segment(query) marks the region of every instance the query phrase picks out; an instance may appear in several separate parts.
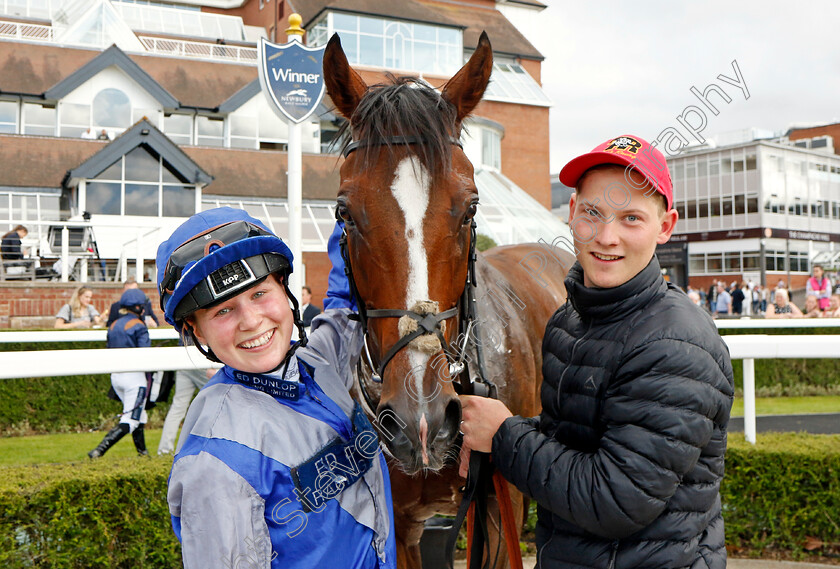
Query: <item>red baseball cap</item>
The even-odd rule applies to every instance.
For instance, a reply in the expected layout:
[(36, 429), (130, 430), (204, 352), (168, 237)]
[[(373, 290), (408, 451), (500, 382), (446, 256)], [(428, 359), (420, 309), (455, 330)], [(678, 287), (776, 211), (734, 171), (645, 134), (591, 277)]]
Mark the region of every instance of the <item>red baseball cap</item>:
[(596, 147), (590, 152), (572, 159), (560, 172), (559, 179), (564, 185), (574, 188), (585, 172), (593, 167), (604, 164), (615, 164), (630, 167), (642, 174), (655, 190), (666, 198), (667, 206), (666, 211), (673, 208), (673, 188), (666, 160), (663, 154), (652, 145), (639, 137), (631, 135), (623, 135), (611, 139)]

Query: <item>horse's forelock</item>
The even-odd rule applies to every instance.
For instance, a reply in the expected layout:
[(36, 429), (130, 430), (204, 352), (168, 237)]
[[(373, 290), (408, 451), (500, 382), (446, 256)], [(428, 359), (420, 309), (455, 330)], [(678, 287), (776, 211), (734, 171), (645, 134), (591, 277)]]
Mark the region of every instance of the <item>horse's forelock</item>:
[[(410, 77), (396, 77), (389, 75), (390, 82), (371, 86), (356, 108), (349, 125), (354, 140), (375, 143), (370, 146), (362, 145), (356, 151), (360, 167), (367, 170), (373, 167), (382, 145), (392, 154), (395, 146), (388, 141), (394, 136), (415, 137), (423, 140), (424, 144), (413, 144), (409, 146), (418, 157), (421, 163), (433, 177), (448, 169), (451, 162), (451, 137), (458, 137), (455, 124), (456, 112), (453, 106), (441, 97), (432, 87), (418, 79)], [(345, 147), (350, 141), (347, 136)]]

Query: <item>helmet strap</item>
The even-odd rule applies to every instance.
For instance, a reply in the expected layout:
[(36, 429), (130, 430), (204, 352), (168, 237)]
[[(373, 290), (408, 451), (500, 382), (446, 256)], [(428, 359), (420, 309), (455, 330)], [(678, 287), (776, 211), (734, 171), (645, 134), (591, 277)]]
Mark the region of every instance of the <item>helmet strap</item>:
[(209, 347), (205, 348), (198, 339), (195, 334), (193, 327), (188, 322), (184, 321), (183, 323), (183, 327), (191, 338), (194, 346), (208, 359), (217, 363), (223, 363), (213, 352)]

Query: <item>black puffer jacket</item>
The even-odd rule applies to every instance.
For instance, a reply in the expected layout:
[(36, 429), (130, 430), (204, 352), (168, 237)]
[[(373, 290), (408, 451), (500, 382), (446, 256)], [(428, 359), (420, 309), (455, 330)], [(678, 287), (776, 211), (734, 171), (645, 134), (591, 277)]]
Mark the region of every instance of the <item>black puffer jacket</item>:
[(675, 568), (725, 568), (726, 558), (719, 488), (724, 471), (727, 426), (733, 397), (733, 377), (729, 354), (710, 317), (690, 302), (684, 293), (664, 281), (656, 257), (639, 275), (613, 290), (584, 288), (581, 266), (575, 263), (566, 280), (570, 300), (556, 312), (547, 325), (543, 346), (542, 412), (538, 420), (513, 417), (505, 421), (493, 440), (493, 460), (504, 476), (539, 504), (537, 534), (538, 568), (668, 569)]

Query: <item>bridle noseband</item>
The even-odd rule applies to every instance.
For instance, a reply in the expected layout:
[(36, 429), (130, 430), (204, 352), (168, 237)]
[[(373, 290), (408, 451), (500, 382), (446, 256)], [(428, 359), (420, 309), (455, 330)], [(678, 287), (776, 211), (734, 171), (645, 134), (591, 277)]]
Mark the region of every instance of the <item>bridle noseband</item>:
[[(435, 314), (423, 313), (402, 309), (367, 309), (356, 285), (348, 248), (348, 238), (346, 228), (339, 242), (351, 293), (358, 309), (358, 317), (363, 329), (364, 356), (374, 382), (381, 383), (384, 376), (385, 368), (397, 353), (421, 336), (432, 334), (437, 336), (449, 364), (450, 378), (460, 377), (460, 384), (454, 383), (457, 392), (468, 394), (475, 393), (477, 389), (485, 394), (495, 393), (495, 385), (485, 379), (481, 342), (475, 342), (478, 368), (478, 384), (472, 381), (465, 355), (471, 333), (478, 334), (475, 300), (476, 274), (476, 222), (471, 218), (467, 277), (464, 289), (455, 307)], [(401, 337), (387, 352), (378, 366), (374, 364), (367, 345), (368, 323), (371, 318), (398, 318), (407, 317), (417, 322), (417, 329)], [(362, 140), (349, 143), (343, 151), (345, 158), (356, 149), (371, 146), (425, 144), (426, 140), (416, 136), (395, 136), (380, 140)], [(462, 345), (458, 346), (457, 360), (452, 359), (453, 353), (445, 339), (441, 326), (442, 321), (458, 316), (458, 337), (463, 339)], [(375, 413), (376, 406), (365, 388), (363, 379), (359, 377), (360, 391), (370, 409)], [(463, 147), (458, 139), (450, 137), (450, 144)], [(336, 219), (341, 219), (336, 208)]]

